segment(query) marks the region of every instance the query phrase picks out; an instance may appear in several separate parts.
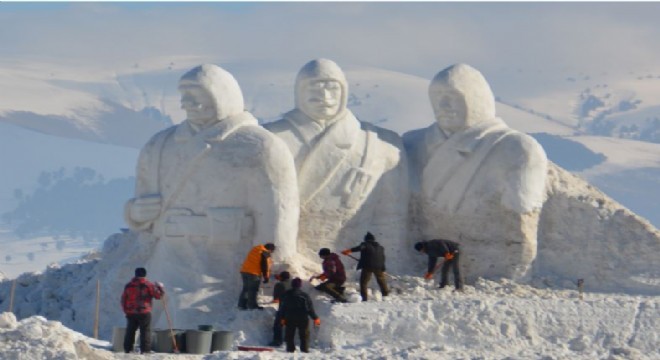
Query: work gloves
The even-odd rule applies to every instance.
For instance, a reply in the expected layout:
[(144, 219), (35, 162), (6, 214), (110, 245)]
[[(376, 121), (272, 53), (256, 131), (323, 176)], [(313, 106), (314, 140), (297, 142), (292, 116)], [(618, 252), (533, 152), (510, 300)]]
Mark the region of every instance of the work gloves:
[(286, 326), (286, 321), (283, 317), (280, 321), (281, 326)]
[(164, 288), (164, 286), (162, 282), (156, 282), (155, 285), (157, 288), (161, 293), (165, 293)]
[(450, 252), (446, 252), (444, 256), (445, 260), (447, 260), (448, 261), (453, 259), (454, 258), (454, 254)]
[(317, 327), (321, 325), (321, 322), (320, 318), (318, 318), (314, 320), (314, 326), (318, 326)]
[(427, 272), (424, 276), (425, 279), (428, 280), (433, 278), (433, 273), (429, 272)]
[(342, 250), (341, 253), (344, 255), (349, 255), (353, 252), (349, 249), (344, 249), (346, 250)]
[(309, 279), (309, 283), (310, 282), (315, 279), (320, 279), (321, 281), (325, 281), (327, 278), (328, 277), (324, 274), (320, 274), (320, 275), (313, 276)]

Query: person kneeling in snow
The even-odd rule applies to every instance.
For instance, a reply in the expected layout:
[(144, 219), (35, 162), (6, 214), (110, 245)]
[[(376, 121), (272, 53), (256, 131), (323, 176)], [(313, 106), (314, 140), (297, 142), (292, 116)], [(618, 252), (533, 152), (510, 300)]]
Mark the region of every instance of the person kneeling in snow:
[(302, 282), (301, 278), (296, 278), (291, 281), (292, 289), (288, 290), (282, 298), (278, 312), (278, 316), (281, 320), (281, 325), (286, 327), (285, 334), (286, 348), (287, 352), (295, 352), (295, 337), (296, 329), (299, 333), (300, 345), (300, 350), (305, 353), (309, 352), (309, 323), (308, 316), (314, 320), (314, 326), (320, 326), (321, 322), (314, 309), (313, 304), (309, 295), (301, 290)]
[(129, 353), (133, 349), (136, 331), (139, 327), (140, 335), (140, 349), (141, 353), (149, 353), (151, 350), (151, 321), (152, 299), (160, 299), (164, 294), (163, 284), (158, 282), (154, 284), (146, 279), (146, 269), (141, 267), (135, 269), (135, 276), (125, 287), (121, 297), (121, 304), (127, 320), (127, 324), (123, 346), (125, 353)]
[[(290, 273), (286, 271), (282, 271), (279, 275), (275, 275), (275, 278), (279, 281), (274, 285), (273, 296), (273, 302), (280, 304), (282, 298), (287, 291), (291, 289), (291, 284)], [(283, 342), (282, 337), (282, 328), (280, 315), (279, 310), (276, 314), (273, 326), (273, 341), (268, 345), (278, 347), (282, 345)]]
[(444, 288), (448, 282), (448, 271), (450, 266), (452, 267), (456, 291), (463, 291), (463, 282), (459, 268), (459, 244), (450, 240), (436, 239), (433, 240), (418, 242), (413, 247), (419, 252), (426, 253), (428, 256), (428, 268), (427, 272), (424, 276), (425, 279), (431, 279), (435, 270), (438, 257), (442, 257), (445, 259), (441, 271), (441, 279), (440, 288)]
[(336, 253), (332, 253), (328, 248), (323, 248), (319, 251), (319, 255), (323, 260), (322, 267), (324, 273), (310, 277), (310, 282), (314, 279), (319, 279), (324, 282), (314, 288), (332, 296), (336, 301), (344, 303), (348, 301), (346, 299), (343, 295), (344, 287), (342, 286), (346, 280), (346, 275), (343, 263), (341, 261)]

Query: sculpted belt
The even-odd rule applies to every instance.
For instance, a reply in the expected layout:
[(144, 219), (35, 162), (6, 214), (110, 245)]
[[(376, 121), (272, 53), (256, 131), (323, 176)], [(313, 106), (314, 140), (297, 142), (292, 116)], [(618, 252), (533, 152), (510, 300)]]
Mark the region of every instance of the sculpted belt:
[(154, 228), (154, 232), (158, 237), (179, 238), (185, 238), (186, 236), (205, 237), (217, 244), (222, 244), (233, 245), (238, 244), (242, 240), (249, 239), (253, 231), (253, 219), (243, 208), (231, 207), (218, 207), (214, 208), (208, 208), (206, 214), (194, 214), (190, 209), (180, 208), (175, 208), (167, 210), (155, 223)]

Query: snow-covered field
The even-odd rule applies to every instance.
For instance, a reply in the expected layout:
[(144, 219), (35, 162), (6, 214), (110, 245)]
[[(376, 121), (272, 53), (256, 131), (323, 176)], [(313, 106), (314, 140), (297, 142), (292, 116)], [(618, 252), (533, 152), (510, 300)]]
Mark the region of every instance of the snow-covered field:
[[(535, 286), (521, 285), (506, 280), (494, 281), (480, 280), (463, 293), (455, 293), (449, 288), (441, 290), (419, 277), (396, 277), (390, 283), (394, 290), (392, 295), (383, 299), (378, 292), (366, 303), (331, 304), (327, 298), (305, 285), (305, 290), (311, 293), (322, 324), (318, 332), (311, 331), (312, 350), (304, 359), (613, 359), (660, 359), (660, 338), (658, 320), (660, 316), (660, 299), (653, 297), (588, 292), (588, 284), (582, 300), (574, 284), (549, 285), (541, 283)], [(130, 359), (136, 356), (112, 352), (111, 339), (93, 339), (66, 328), (59, 323), (36, 316), (17, 321), (12, 314), (4, 313), (0, 316), (0, 358), (8, 360), (20, 359)], [(279, 359), (292, 358), (282, 347), (267, 353), (237, 351), (236, 345), (263, 346), (270, 341), (274, 308), (268, 307), (263, 311), (236, 312), (229, 328), (226, 323), (213, 323), (215, 330), (228, 330), (234, 333), (234, 350), (205, 355), (154, 353), (148, 358), (157, 359)], [(260, 295), (260, 301), (268, 302), (270, 297)], [(348, 293), (357, 291), (349, 286)]]

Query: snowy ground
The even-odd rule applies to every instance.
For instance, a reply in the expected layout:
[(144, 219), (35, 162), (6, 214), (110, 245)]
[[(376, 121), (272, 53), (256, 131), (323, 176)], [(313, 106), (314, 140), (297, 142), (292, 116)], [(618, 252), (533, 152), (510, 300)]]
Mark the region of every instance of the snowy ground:
[[(589, 359), (660, 359), (660, 297), (593, 293), (586, 291), (582, 301), (576, 288), (565, 288), (573, 284), (553, 284), (541, 281), (535, 287), (516, 284), (507, 280), (495, 281), (480, 280), (473, 286), (467, 286), (465, 293), (455, 293), (450, 289), (438, 290), (435, 285), (415, 277), (397, 277), (391, 282), (392, 296), (382, 299), (377, 292), (367, 303), (332, 304), (322, 295), (307, 288), (313, 296), (322, 325), (318, 334), (311, 333), (312, 345), (316, 335), (318, 341), (309, 354), (299, 356), (306, 359)], [(17, 322), (11, 313), (2, 313), (0, 319), (0, 359), (132, 359), (140, 356), (110, 352), (112, 346), (109, 341), (91, 339), (37, 315)], [(260, 346), (270, 341), (273, 308), (267, 307), (264, 311), (236, 312), (231, 326), (243, 328), (234, 332), (234, 344)], [(223, 351), (207, 355), (173, 354), (152, 354), (149, 359), (281, 359), (293, 357), (280, 348), (272, 352)], [(356, 289), (348, 287), (353, 299), (357, 299)], [(263, 295), (260, 300), (266, 303), (270, 298)], [(215, 330), (222, 329), (222, 325), (215, 324)]]

